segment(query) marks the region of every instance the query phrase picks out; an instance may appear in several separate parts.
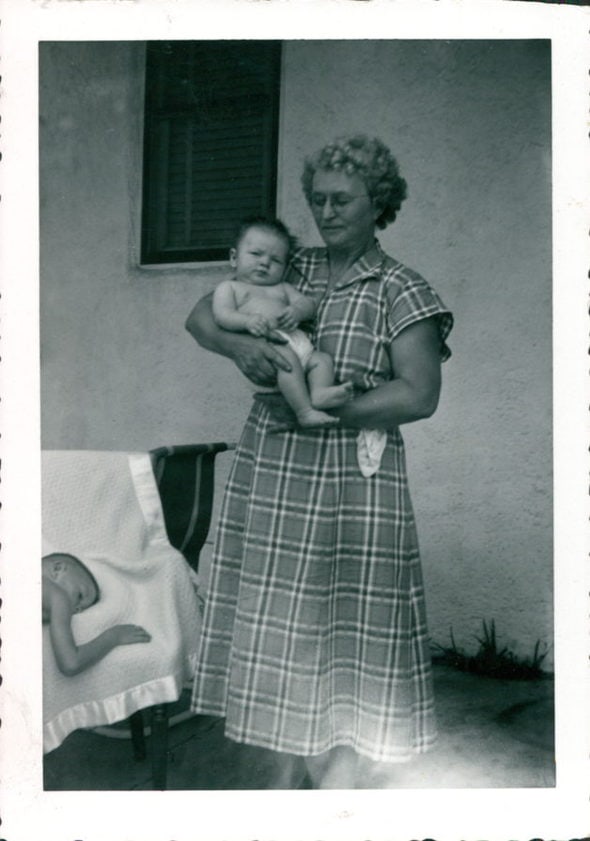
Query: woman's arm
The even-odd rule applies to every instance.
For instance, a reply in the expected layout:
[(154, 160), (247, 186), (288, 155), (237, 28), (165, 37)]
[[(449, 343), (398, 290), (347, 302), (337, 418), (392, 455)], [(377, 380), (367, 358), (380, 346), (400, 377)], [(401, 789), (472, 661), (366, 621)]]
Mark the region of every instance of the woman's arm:
[(437, 408), (441, 385), (440, 338), (437, 325), (433, 317), (415, 323), (404, 329), (392, 342), (390, 350), (391, 363), (395, 374), (395, 379), (363, 394), (331, 412), (341, 419), (342, 426), (356, 428), (377, 428), (388, 429), (431, 416)]
[(212, 311), (212, 293), (198, 301), (185, 322), (186, 329), (202, 347), (231, 359), (250, 380), (260, 386), (275, 385), (277, 368), (290, 371), (291, 367), (274, 342), (270, 342), (263, 338), (258, 338), (247, 334), (230, 332), (218, 326), (215, 322)]
[(79, 646), (75, 642), (71, 629), (72, 614), (69, 599), (65, 592), (51, 582), (44, 582), (44, 586), (49, 585), (49, 596), (50, 608), (49, 631), (52, 645), (58, 667), (67, 676), (75, 675), (104, 658), (112, 649), (120, 645), (144, 642), (149, 642), (151, 637), (142, 627), (134, 625), (119, 625), (109, 628), (92, 640)]

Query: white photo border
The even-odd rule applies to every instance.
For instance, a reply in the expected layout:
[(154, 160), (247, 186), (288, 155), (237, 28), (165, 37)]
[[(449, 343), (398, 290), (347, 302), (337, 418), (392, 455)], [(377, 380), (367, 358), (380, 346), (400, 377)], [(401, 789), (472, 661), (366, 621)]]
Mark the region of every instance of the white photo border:
[[(1, 5), (0, 50), (2, 57), (0, 208), (2, 301), (1, 427), (2, 645), (0, 796), (1, 836), (9, 841), (80, 839), (84, 841), (293, 841), (387, 841), (417, 839), (567, 839), (588, 834), (590, 822), (588, 635), (588, 364), (587, 280), (589, 267), (588, 40), (588, 9), (523, 2), (420, 0), (138, 0), (2, 0)], [(553, 138), (554, 503), (556, 622), (556, 736), (557, 782), (555, 789), (353, 792), (44, 792), (42, 780), (40, 610), (40, 581), (35, 560), (40, 556), (40, 497), (38, 135), (38, 41), (187, 39), (192, 33), (199, 38), (396, 38), (471, 39), (548, 38), (552, 44)]]

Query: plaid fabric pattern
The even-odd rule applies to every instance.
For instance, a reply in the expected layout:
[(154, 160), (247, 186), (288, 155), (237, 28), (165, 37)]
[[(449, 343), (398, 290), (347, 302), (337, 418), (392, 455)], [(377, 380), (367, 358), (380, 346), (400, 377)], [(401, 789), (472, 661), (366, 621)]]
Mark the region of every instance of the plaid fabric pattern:
[[(344, 744), (375, 761), (403, 761), (429, 748), (436, 735), (424, 598), (416, 532), (407, 482), (403, 442), (398, 429), (390, 431), (381, 466), (375, 477), (362, 478), (356, 460), (356, 431), (336, 428), (268, 434), (272, 421), (264, 404), (256, 400), (246, 424), (228, 482), (217, 535), (192, 701), (195, 711), (226, 717), (226, 734), (234, 740), (307, 756)], [(433, 315), (439, 319), (442, 358), (449, 354), (445, 343), (453, 318), (428, 285), (419, 277), (385, 255), (377, 246), (356, 265), (354, 274), (322, 300), (315, 337), (317, 345), (333, 354), (339, 378), (353, 378), (359, 388), (369, 388), (392, 377), (387, 350), (391, 338), (413, 321)], [(295, 264), (303, 291), (322, 293), (328, 278), (325, 253), (319, 248), (298, 253)]]

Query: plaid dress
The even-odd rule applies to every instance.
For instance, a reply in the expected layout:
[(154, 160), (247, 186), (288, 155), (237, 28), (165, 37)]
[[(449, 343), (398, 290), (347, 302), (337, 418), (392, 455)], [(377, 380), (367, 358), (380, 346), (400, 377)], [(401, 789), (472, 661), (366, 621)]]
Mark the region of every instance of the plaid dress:
[[(339, 745), (351, 746), (358, 753), (377, 761), (403, 761), (429, 748), (436, 736), (424, 596), (415, 525), (407, 483), (403, 441), (397, 428), (390, 430), (381, 465), (375, 476), (363, 478), (356, 460), (356, 430), (332, 428), (268, 433), (274, 422), (262, 400), (255, 400), (237, 451), (225, 493), (216, 540), (192, 702), (195, 712), (226, 717), (226, 735), (233, 740), (294, 754), (313, 755)], [(442, 360), (450, 354), (445, 342), (453, 317), (422, 277), (384, 254), (377, 242), (320, 303), (314, 339), (317, 347), (333, 355), (338, 380), (352, 380), (359, 390), (370, 389), (393, 378), (389, 354), (390, 342), (409, 324), (433, 316), (438, 320)], [(328, 265), (324, 248), (298, 251), (292, 265), (300, 290), (318, 295), (327, 289)]]

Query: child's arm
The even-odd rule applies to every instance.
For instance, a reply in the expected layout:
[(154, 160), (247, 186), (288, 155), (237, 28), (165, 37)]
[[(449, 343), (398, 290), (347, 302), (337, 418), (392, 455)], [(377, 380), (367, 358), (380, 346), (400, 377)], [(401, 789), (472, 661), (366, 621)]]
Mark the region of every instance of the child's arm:
[(284, 283), (285, 292), (290, 303), (277, 319), (277, 326), (281, 329), (289, 331), (294, 330), (300, 322), (308, 320), (314, 317), (317, 309), (318, 303), (314, 298), (302, 294), (288, 283)]
[(104, 658), (112, 649), (120, 645), (144, 642), (149, 642), (151, 637), (142, 627), (134, 625), (119, 625), (111, 627), (89, 642), (78, 646), (73, 637), (71, 629), (71, 620), (72, 616), (71, 605), (67, 595), (62, 589), (49, 580), (43, 580), (44, 602), (48, 608), (50, 637), (57, 664), (61, 672), (68, 676), (75, 675)]
[(279, 346), (285, 343), (284, 338), (269, 334), (270, 341), (250, 335), (233, 333), (225, 330), (217, 325), (212, 315), (212, 293), (208, 293), (196, 303), (185, 322), (185, 328), (201, 347), (231, 359), (247, 378), (258, 386), (268, 386), (276, 384), (277, 370), (291, 371), (292, 367), (285, 355), (281, 353)]
[(267, 319), (260, 315), (241, 313), (238, 309), (234, 290), (231, 281), (223, 281), (215, 289), (212, 303), (214, 320), (219, 326), (227, 330), (235, 332), (248, 332), (255, 336), (263, 336), (269, 331), (269, 324)]

